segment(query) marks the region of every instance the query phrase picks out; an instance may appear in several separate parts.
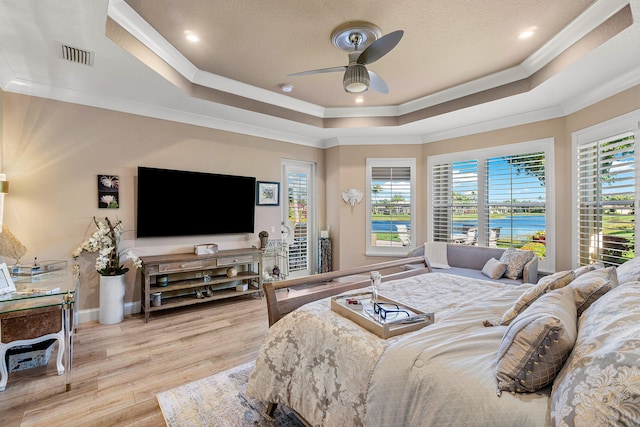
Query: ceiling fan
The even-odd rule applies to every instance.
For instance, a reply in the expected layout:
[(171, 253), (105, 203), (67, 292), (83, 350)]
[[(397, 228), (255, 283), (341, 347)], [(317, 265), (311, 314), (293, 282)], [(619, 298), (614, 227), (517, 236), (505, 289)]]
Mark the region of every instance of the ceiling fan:
[(349, 65), (312, 70), (290, 74), (287, 76), (297, 76), (324, 73), (344, 71), (343, 84), (345, 91), (349, 93), (360, 93), (365, 92), (370, 88), (384, 94), (388, 94), (388, 87), (384, 80), (373, 72), (367, 69), (366, 65), (375, 62), (391, 51), (399, 43), (405, 31), (398, 30), (382, 36), (379, 28), (372, 24), (364, 22), (351, 22), (338, 27), (332, 34), (332, 43), (340, 49), (349, 52)]

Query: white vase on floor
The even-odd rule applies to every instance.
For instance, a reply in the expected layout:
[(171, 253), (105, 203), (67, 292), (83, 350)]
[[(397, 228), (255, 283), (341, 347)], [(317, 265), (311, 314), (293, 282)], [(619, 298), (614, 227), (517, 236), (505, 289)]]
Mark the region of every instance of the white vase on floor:
[(100, 295), (99, 322), (102, 324), (113, 324), (121, 322), (124, 318), (125, 274), (117, 276), (100, 276)]

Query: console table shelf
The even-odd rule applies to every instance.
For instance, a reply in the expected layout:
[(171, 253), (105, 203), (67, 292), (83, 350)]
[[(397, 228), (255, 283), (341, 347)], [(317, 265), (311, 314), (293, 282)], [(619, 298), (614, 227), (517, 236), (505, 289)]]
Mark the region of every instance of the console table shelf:
[(224, 299), (256, 293), (260, 290), (256, 289), (250, 289), (246, 291), (237, 291), (234, 289), (222, 289), (224, 290), (215, 291), (211, 297), (207, 297), (200, 299), (195, 298), (193, 295), (186, 295), (162, 298), (162, 305), (157, 307), (151, 306), (149, 308), (149, 312), (151, 312), (186, 306), (200, 303), (204, 303)]
[[(143, 265), (142, 303), (141, 307), (146, 323), (150, 313), (167, 309), (202, 303), (251, 294), (262, 291), (262, 278), (259, 273), (262, 269), (262, 251), (254, 248), (219, 251), (214, 254), (199, 255), (191, 254), (176, 254), (142, 257)], [(153, 293), (161, 293), (161, 304), (156, 306), (151, 303)], [(231, 268), (235, 269), (238, 274), (229, 276), (226, 271)], [(158, 285), (160, 276), (167, 281), (167, 285)], [(236, 290), (236, 285), (246, 285), (247, 290)], [(199, 292), (203, 297), (199, 298), (195, 295)]]

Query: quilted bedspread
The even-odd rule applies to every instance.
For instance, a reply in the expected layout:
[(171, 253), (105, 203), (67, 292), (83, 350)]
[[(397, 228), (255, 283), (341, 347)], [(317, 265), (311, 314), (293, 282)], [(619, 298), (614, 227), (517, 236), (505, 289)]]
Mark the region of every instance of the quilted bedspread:
[(423, 311), (435, 313), (435, 323), (417, 331), (386, 339), (380, 338), (331, 310), (329, 299), (320, 300), (306, 305), (284, 317), (269, 329), (262, 346), (247, 388), (247, 394), (251, 397), (288, 406), (313, 426), (415, 426), (444, 425), (539, 426), (545, 424), (549, 389), (538, 393), (513, 395), (505, 392), (500, 398), (496, 394), (495, 360), (506, 326), (484, 327), (483, 320), (497, 320), (530, 285), (517, 286), (473, 279), (448, 274), (430, 273), (380, 284), (380, 294)]

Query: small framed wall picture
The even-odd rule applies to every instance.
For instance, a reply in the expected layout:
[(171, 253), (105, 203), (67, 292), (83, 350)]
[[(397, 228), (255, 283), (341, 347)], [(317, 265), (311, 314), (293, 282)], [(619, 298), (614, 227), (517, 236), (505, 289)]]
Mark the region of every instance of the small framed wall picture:
[(119, 176), (111, 175), (98, 175), (98, 208), (104, 208), (115, 209), (119, 208)]
[(260, 206), (279, 206), (279, 188), (280, 184), (277, 182), (271, 182), (257, 181), (257, 193), (256, 204)]
[(6, 263), (0, 263), (0, 295), (8, 293), (15, 292), (16, 290), (15, 286), (8, 270)]

